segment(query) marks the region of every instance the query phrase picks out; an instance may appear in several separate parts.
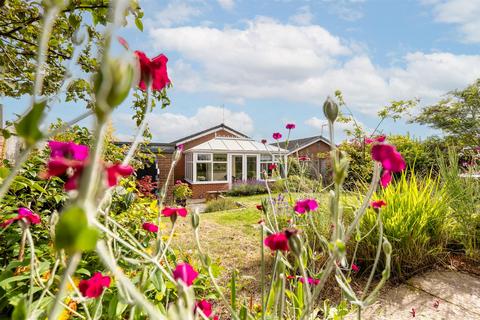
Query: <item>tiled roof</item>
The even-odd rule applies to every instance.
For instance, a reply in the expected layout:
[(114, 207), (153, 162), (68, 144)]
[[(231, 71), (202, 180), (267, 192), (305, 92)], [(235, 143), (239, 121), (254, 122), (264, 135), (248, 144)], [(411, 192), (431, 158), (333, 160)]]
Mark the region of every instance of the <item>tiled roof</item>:
[(214, 151), (227, 152), (233, 152), (246, 153), (250, 152), (257, 153), (287, 153), (287, 150), (270, 145), (265, 145), (260, 142), (247, 138), (237, 138), (217, 137), (187, 150), (185, 152), (210, 152)]
[[(327, 144), (329, 144), (329, 140), (319, 135), (320, 136), (315, 136), (306, 138), (290, 140), (289, 139), (288, 146), (286, 146), (286, 141), (280, 142), (278, 144), (281, 148), (285, 148), (290, 152), (292, 152), (298, 149), (301, 149), (317, 141), (322, 141)], [(273, 143), (271, 145), (276, 147), (277, 143)]]

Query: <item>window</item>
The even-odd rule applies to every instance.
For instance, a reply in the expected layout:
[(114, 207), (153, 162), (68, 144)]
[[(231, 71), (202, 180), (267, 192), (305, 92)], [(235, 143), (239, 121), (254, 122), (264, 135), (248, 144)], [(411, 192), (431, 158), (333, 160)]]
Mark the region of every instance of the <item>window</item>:
[(257, 156), (247, 156), (247, 180), (256, 180), (257, 178)]
[(260, 163), (261, 179), (265, 179), (265, 173), (267, 173), (267, 178), (272, 180), (273, 176), (273, 165), (277, 165), (278, 167), (278, 162), (281, 156), (276, 154), (273, 158), (273, 156), (269, 154), (262, 154), (260, 159)]
[(196, 173), (195, 180), (196, 182), (221, 181), (227, 181), (227, 154), (209, 154), (206, 153), (202, 154), (195, 154), (196, 162), (195, 160)]

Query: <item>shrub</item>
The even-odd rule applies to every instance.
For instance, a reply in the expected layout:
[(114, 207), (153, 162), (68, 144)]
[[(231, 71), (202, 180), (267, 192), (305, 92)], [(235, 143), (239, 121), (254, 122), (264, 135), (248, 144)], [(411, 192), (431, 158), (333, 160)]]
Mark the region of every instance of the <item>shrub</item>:
[(208, 202), (206, 208), (205, 207), (205, 212), (211, 212), (224, 211), (238, 208), (238, 206), (235, 202), (235, 201), (229, 198), (221, 198), (219, 199), (213, 200)]
[[(480, 180), (475, 178), (469, 177), (469, 173), (462, 176), (462, 168), (459, 162), (461, 162), (454, 148), (450, 148), (447, 153), (448, 159), (439, 155), (439, 176), (449, 195), (450, 205), (453, 211), (453, 216), (457, 224), (457, 228), (455, 233), (455, 237), (463, 246), (467, 254), (471, 256), (478, 256), (480, 243), (480, 216), (479, 212), (480, 204)], [(478, 167), (475, 166), (470, 168), (470, 172), (478, 172)]]
[(285, 179), (280, 179), (275, 182), (272, 188), (275, 192), (286, 192), (287, 190), (291, 192), (312, 193), (319, 192), (322, 188), (322, 180), (313, 180), (304, 176), (292, 175)]
[(173, 189), (173, 195), (176, 200), (184, 200), (191, 197), (192, 195), (192, 191), (189, 185), (188, 184), (181, 181), (177, 181), (174, 186)]
[(227, 192), (227, 195), (232, 196), (247, 196), (267, 193), (267, 189), (265, 185), (265, 182), (256, 180), (250, 180), (246, 182), (235, 183), (233, 184), (231, 189)]
[[(429, 177), (422, 180), (417, 180), (416, 175), (412, 172), (402, 174), (399, 180), (378, 193), (375, 198), (384, 200), (387, 204), (381, 211), (381, 218), (383, 222), (383, 235), (389, 240), (393, 247), (392, 260), (392, 275), (400, 277), (410, 274), (434, 262), (444, 254), (449, 234), (453, 226), (448, 194), (446, 188), (440, 185), (438, 181)], [(374, 210), (369, 209), (360, 224), (361, 235), (365, 235), (365, 239), (359, 243), (358, 254), (368, 264), (375, 259), (376, 249), (379, 237), (378, 229), (374, 229), (377, 224), (377, 215)]]

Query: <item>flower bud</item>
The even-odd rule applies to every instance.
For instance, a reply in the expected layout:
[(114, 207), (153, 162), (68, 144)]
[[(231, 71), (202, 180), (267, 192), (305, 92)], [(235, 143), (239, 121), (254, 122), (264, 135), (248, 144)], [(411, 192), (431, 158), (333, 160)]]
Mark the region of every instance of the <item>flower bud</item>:
[(338, 116), (338, 107), (336, 103), (329, 97), (328, 96), (326, 100), (324, 103), (323, 107), (323, 111), (325, 116), (331, 123), (335, 122), (335, 121)]
[(197, 211), (197, 210), (191, 214), (191, 218), (192, 226), (194, 230), (198, 228), (199, 224), (199, 215)]
[(286, 229), (285, 231), (285, 235), (286, 235), (288, 239), (288, 243), (289, 247), (293, 254), (297, 256), (297, 257), (300, 256), (302, 249), (302, 242), (299, 236), (298, 235), (298, 230), (294, 229)]
[(336, 247), (338, 248), (339, 252), (343, 254), (344, 252), (345, 254), (346, 248), (345, 244), (342, 240), (338, 239), (337, 239), (335, 243)]
[(391, 255), (392, 251), (392, 247), (389, 241), (385, 238), (384, 237), (383, 246), (383, 251), (384, 251), (386, 255)]

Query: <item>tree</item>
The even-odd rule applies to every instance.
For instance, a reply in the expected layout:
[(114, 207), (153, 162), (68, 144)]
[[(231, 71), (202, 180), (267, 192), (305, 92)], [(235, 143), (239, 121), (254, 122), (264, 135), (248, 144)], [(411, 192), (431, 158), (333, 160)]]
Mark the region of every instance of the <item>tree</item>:
[(478, 146), (480, 143), (480, 78), (473, 83), (462, 90), (456, 90), (449, 92), (447, 98), (443, 99), (436, 104), (423, 108), (419, 115), (415, 116), (411, 121), (421, 124), (428, 125), (433, 128), (440, 129), (449, 137), (455, 139), (457, 143)]
[[(78, 37), (80, 28), (84, 28), (88, 38), (87, 42), (79, 56), (78, 65), (87, 76), (71, 81), (66, 93), (66, 101), (90, 100), (91, 87), (88, 78), (97, 70), (96, 49), (102, 40), (98, 30), (108, 22), (108, 11), (110, 0), (69, 0), (67, 6), (64, 6), (54, 23), (48, 45), (48, 54), (44, 71), (46, 75), (42, 94), (50, 95), (58, 91), (64, 79), (65, 70), (65, 64), (73, 58), (75, 43), (79, 41)], [(33, 80), (37, 65), (36, 55), (45, 7), (53, 0), (1, 0), (0, 5), (0, 63), (0, 96), (17, 97), (32, 93)], [(133, 15), (138, 28), (143, 29), (141, 21), (143, 14), (136, 0), (132, 0), (127, 15)], [(55, 2), (65, 2), (62, 0), (56, 0)]]

